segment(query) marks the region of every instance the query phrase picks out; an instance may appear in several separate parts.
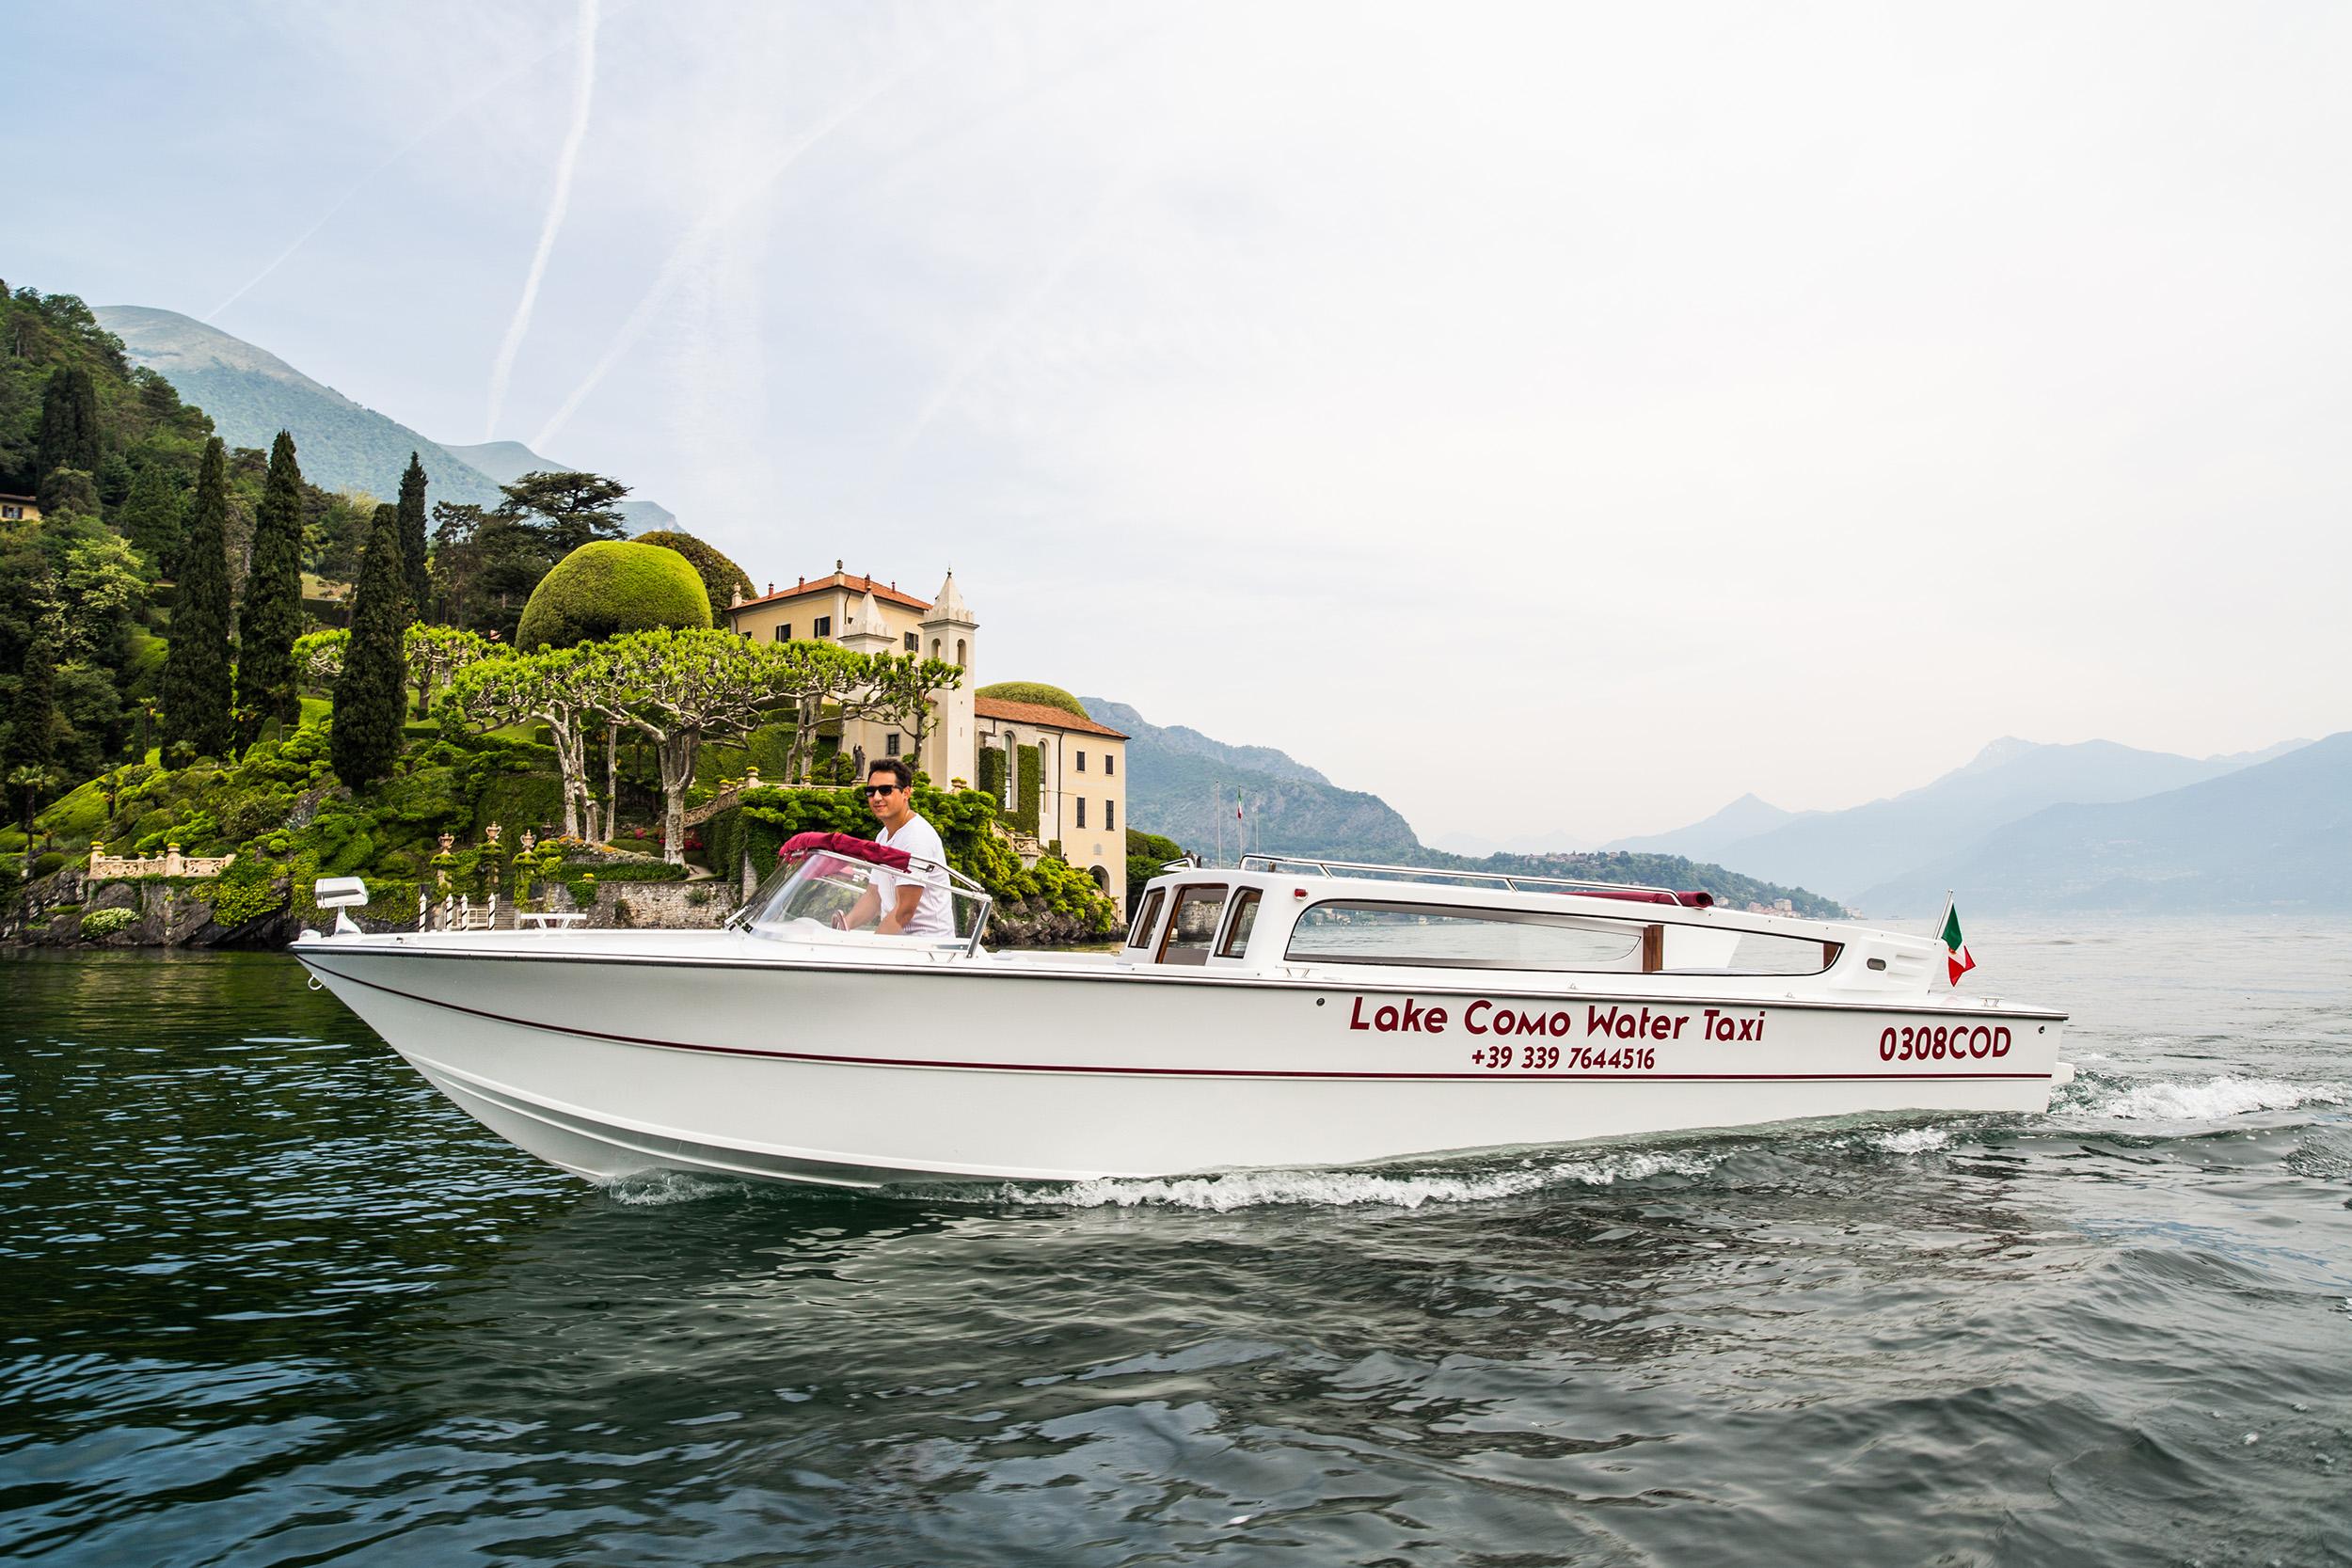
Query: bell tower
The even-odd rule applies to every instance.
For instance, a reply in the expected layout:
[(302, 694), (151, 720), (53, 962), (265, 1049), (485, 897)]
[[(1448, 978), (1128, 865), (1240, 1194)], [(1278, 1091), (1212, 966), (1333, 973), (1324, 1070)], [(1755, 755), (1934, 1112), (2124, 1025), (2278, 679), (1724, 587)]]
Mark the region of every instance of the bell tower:
[(956, 689), (935, 691), (932, 704), (938, 725), (925, 746), (924, 768), (938, 787), (947, 787), (951, 780), (961, 778), (971, 786), (977, 786), (977, 729), (974, 691), (978, 682), (977, 671), (977, 622), (962, 597), (951, 568), (919, 630), (922, 656), (961, 666), (964, 674)]

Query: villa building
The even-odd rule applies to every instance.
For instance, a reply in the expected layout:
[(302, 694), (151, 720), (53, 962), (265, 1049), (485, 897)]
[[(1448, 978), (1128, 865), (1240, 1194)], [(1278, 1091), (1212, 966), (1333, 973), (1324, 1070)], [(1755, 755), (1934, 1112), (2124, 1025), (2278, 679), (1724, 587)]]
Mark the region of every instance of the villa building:
[(0, 522), (24, 521), (38, 521), (43, 515), (35, 497), (30, 496), (0, 493)]
[[(826, 640), (858, 652), (921, 656), (958, 665), (965, 672), (959, 687), (933, 694), (934, 727), (924, 740), (919, 764), (937, 784), (1001, 789), (1000, 801), (1029, 856), (1058, 841), (1069, 863), (1085, 868), (1122, 909), (1125, 896), (1125, 735), (1059, 706), (979, 698), (977, 624), (949, 571), (933, 601), (925, 601), (892, 583), (847, 573), (838, 560), (834, 573), (733, 602), (720, 611), (728, 629), (760, 641)], [(840, 752), (867, 760), (912, 753), (912, 737), (880, 720), (857, 720), (842, 726)], [(1035, 779), (1037, 821), (1028, 821), (1025, 775)]]

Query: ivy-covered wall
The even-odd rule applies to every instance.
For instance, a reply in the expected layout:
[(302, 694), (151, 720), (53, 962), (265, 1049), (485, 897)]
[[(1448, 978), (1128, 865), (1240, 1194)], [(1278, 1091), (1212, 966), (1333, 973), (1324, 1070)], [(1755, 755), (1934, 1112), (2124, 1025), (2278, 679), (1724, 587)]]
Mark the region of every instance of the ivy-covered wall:
[(1018, 829), (1033, 837), (1039, 832), (1042, 781), (1042, 759), (1040, 748), (1031, 746), (1018, 747), (1018, 785), (1012, 823)]
[(977, 755), (978, 788), (994, 801), (1002, 802), (1005, 798), (1006, 757), (1002, 748), (980, 747)]

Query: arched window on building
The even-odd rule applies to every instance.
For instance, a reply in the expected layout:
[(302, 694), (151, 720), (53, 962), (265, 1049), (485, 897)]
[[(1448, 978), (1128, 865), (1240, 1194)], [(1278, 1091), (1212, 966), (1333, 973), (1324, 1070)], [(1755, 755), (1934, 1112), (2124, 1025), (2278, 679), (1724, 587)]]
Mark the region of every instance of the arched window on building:
[(960, 666), (964, 666), (968, 668), (968, 662), (965, 639), (959, 639), (956, 642), (956, 652), (955, 662)]
[(931, 641), (930, 657), (935, 660), (940, 658), (942, 652), (942, 640), (935, 638)]

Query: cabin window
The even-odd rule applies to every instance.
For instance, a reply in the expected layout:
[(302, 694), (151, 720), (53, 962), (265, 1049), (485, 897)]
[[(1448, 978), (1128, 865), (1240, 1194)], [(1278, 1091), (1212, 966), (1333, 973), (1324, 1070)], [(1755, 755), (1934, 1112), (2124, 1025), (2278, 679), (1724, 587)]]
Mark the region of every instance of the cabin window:
[(1086, 800), (1082, 797), (1075, 797), (1075, 826), (1082, 830), (1087, 827), (1086, 815)]
[(1396, 901), (1342, 901), (1315, 904), (1304, 912), (1292, 932), (1288, 958), (1319, 963), (1392, 964), (1420, 967), (1523, 969), (1536, 971), (1738, 974), (1820, 974), (1834, 958), (1836, 945), (1810, 939), (1687, 924), (1591, 917), (1541, 911), (1485, 909)]
[(900, 733), (893, 731), (888, 733), (885, 737), (885, 755), (893, 757), (900, 756), (903, 737)]
[(1643, 967), (1643, 926), (1635, 923), (1589, 919), (1547, 912), (1477, 909), (1382, 901), (1335, 901), (1311, 906), (1294, 928), (1287, 958), (1313, 962), (1389, 964), (1461, 968), (1639, 972)]
[(780, 642), (786, 642), (791, 640), (791, 626), (789, 623), (780, 623), (773, 630), (773, 641)]
[(1104, 830), (1108, 832), (1117, 829), (1116, 817), (1116, 800), (1106, 800), (1104, 803)]
[(1105, 776), (1115, 775), (1117, 758), (1115, 753), (1105, 753), (1104, 760), (1104, 772)]
[(909, 653), (919, 653), (920, 645), (919, 637), (917, 633), (910, 631), (903, 634), (903, 649)]
[(813, 625), (813, 635), (820, 638), (830, 636), (832, 631), (832, 618), (828, 616), (815, 617)]
[(1226, 933), (1217, 949), (1217, 957), (1231, 958), (1243, 957), (1248, 943), (1262, 899), (1262, 890), (1251, 888), (1242, 890), (1235, 899), (1233, 911), (1227, 924)]
[(1084, 773), (1087, 769), (1087, 752), (1083, 750), (1077, 750), (1074, 754), (1074, 768), (1076, 771)]
[(1229, 893), (1224, 884), (1191, 885), (1179, 889), (1159, 950), (1159, 962), (1199, 965), (1207, 961), (1221, 921)]
[(1152, 889), (1147, 893), (1132, 925), (1128, 946), (1137, 948), (1146, 948), (1164, 897), (1164, 890)]

